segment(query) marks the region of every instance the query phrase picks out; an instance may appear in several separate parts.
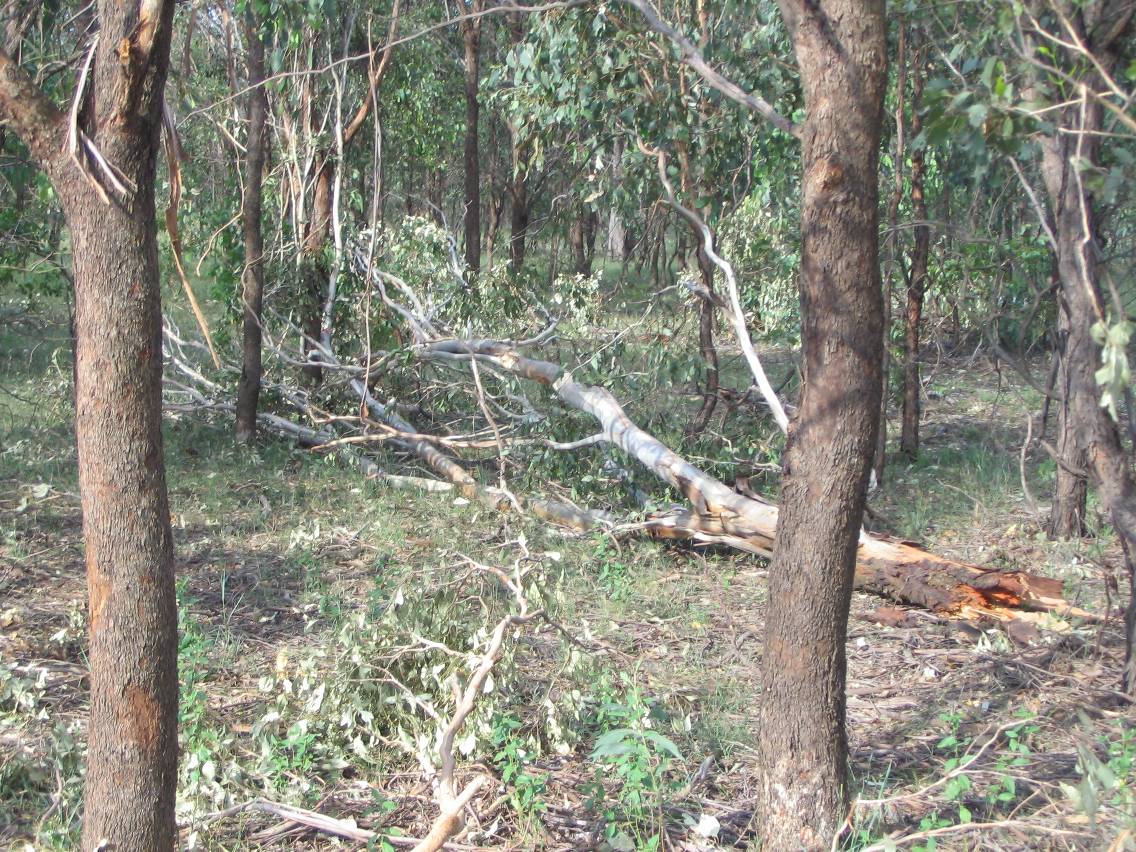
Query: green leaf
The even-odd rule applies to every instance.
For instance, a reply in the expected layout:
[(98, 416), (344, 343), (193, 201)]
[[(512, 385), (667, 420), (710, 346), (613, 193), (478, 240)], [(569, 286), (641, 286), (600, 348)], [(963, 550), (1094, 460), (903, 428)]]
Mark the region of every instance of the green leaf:
[(643, 734), (644, 739), (652, 743), (659, 749), (665, 752), (674, 758), (681, 760), (682, 756), (678, 748), (671, 740), (654, 730), (646, 730)]
[(636, 750), (635, 745), (628, 741), (636, 734), (629, 728), (620, 728), (609, 731), (597, 740), (596, 745), (591, 754), (592, 760), (607, 757), (612, 757), (626, 754)]

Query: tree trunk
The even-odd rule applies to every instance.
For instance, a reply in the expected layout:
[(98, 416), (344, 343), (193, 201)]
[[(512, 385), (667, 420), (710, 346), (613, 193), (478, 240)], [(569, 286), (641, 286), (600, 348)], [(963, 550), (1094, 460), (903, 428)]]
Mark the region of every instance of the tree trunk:
[[(609, 210), (608, 222), (607, 249), (608, 255), (621, 263), (625, 263), (626, 255), (627, 233), (617, 204), (613, 202)], [(623, 183), (624, 175), (623, 163), (624, 143), (621, 137), (616, 139), (612, 154), (612, 183), (615, 190), (620, 189)]]
[(487, 124), (489, 125), (489, 161), (488, 165), (489, 197), (487, 208), (488, 219), (485, 236), (485, 264), (488, 269), (492, 270), (498, 234), (504, 212), (508, 188), (506, 179), (500, 173), (500, 156), (498, 136), (498, 122), (492, 119), (492, 114)]
[(892, 307), (893, 282), (899, 259), (898, 211), (902, 198), (904, 186), (903, 170), (906, 156), (906, 102), (907, 56), (906, 43), (907, 21), (901, 12), (898, 22), (898, 32), (895, 62), (896, 67), (895, 144), (892, 161), (894, 187), (887, 206), (886, 268), (882, 282), (884, 293), (883, 340), (881, 373), (882, 391), (879, 422), (873, 466), (876, 487), (883, 486), (887, 459), (888, 413), (890, 399)]
[[(505, 371), (551, 388), (564, 403), (596, 419), (602, 439), (621, 449), (686, 498), (692, 508), (648, 516), (645, 526), (653, 536), (669, 539), (692, 539), (768, 556), (774, 551), (779, 515), (778, 507), (745, 489), (731, 488), (693, 465), (631, 421), (613, 395), (602, 387), (581, 385), (559, 364), (526, 357), (508, 343), (490, 340), (448, 339), (419, 342), (414, 354), (428, 360), (460, 361), (475, 358)], [(947, 616), (1030, 622), (1041, 621), (1040, 612), (1091, 619), (1094, 615), (1071, 606), (1061, 597), (1062, 581), (1011, 570), (989, 569), (940, 557), (911, 543), (866, 533), (859, 539), (854, 587)], [(444, 458), (433, 444), (409, 435), (402, 444), (468, 494), (472, 480), (463, 468)], [(535, 514), (582, 531), (594, 528), (595, 514), (578, 510), (547, 517), (544, 507), (529, 503)], [(414, 432), (404, 421), (389, 416), (386, 406), (371, 413), (399, 431)], [(506, 510), (514, 503), (496, 498), (495, 505)], [(818, 590), (805, 588), (800, 591), (808, 596)], [(282, 427), (293, 435), (296, 427), (289, 425)]]
[[(330, 231), (332, 212), (332, 199), (333, 166), (325, 153), (316, 175), (311, 208), (305, 230), (299, 271), (301, 288), (301, 327), (305, 338), (302, 349), (306, 357), (311, 359), (318, 350), (317, 344), (321, 338), (324, 295), (329, 273), (324, 256)], [(322, 382), (323, 372), (319, 364), (312, 364), (302, 369), (311, 386), (317, 386)]]
[(716, 310), (713, 300), (713, 277), (714, 267), (701, 242), (701, 234), (697, 232), (694, 236), (698, 243), (697, 258), (703, 286), (707, 292), (707, 297), (699, 299), (699, 352), (705, 366), (702, 403), (699, 410), (687, 430), (688, 434), (695, 435), (702, 433), (706, 428), (715, 410), (719, 397), (719, 362), (713, 336), (714, 320)]
[(172, 546), (161, 433), (161, 307), (153, 196), (154, 154), (150, 150), (148, 163), (131, 165), (124, 157), (111, 157), (139, 186), (129, 211), (103, 205), (86, 186), (62, 193), (73, 242), (76, 292), (77, 362), (77, 437), (89, 598), (91, 695), (83, 847), (92, 850), (106, 837), (120, 849), (171, 849), (176, 837), (173, 814), (177, 759), (177, 639)]
[(430, 171), (428, 175), (428, 196), (431, 208), (431, 216), (439, 226), (443, 226), (443, 217), (442, 213), (444, 201), (445, 179), (445, 171), (439, 168)]
[(568, 238), (572, 253), (574, 274), (583, 275), (589, 274), (589, 266), (586, 248), (586, 235), (585, 218), (587, 213), (582, 207), (577, 212), (569, 228)]
[[(465, 100), (466, 110), (464, 154), (465, 189), (464, 230), (465, 244), (465, 259), (471, 273), (476, 276), (481, 269), (480, 224), (480, 168), (478, 135), (479, 115), (479, 56), (481, 24), (479, 19), (462, 19), (461, 28), (463, 37), (465, 76)], [(470, 9), (471, 13), (481, 9), (481, 0), (475, 0)]]
[(848, 808), (847, 741), (845, 727), (845, 641), (859, 531), (879, 418), (883, 311), (878, 260), (878, 153), (887, 70), (885, 5), (883, 0), (823, 0), (803, 5), (784, 0), (780, 7), (793, 43), (805, 97), (805, 120), (802, 130), (801, 319), (805, 385), (785, 451), (780, 515), (770, 575), (764, 647), (757, 800), (762, 847), (768, 849), (827, 848)]
[(1058, 299), (1058, 350), (1055, 363), (1060, 397), (1063, 401), (1058, 408), (1057, 464), (1053, 499), (1046, 532), (1050, 539), (1069, 539), (1082, 537), (1086, 534), (1085, 519), (1087, 507), (1087, 478), (1085, 472), (1088, 466), (1088, 460), (1083, 449), (1079, 444), (1075, 420), (1069, 408), (1069, 375), (1066, 368), (1066, 356), (1070, 327), (1068, 311), (1064, 299)]
[(594, 264), (595, 248), (598, 229), (598, 213), (593, 209), (589, 208), (585, 211), (583, 225), (584, 229), (585, 275), (590, 275)]
[(258, 17), (250, 13), (247, 20), (246, 34), (249, 94), (247, 103), (248, 129), (245, 187), (242, 208), (242, 217), (245, 257), (242, 285), (243, 324), (242, 335), (243, 363), (238, 388), (236, 411), (236, 439), (239, 443), (251, 445), (255, 440), (258, 404), (262, 373), (262, 343), (261, 322), (264, 284), (263, 243), (262, 225), (263, 171), (268, 141), (266, 131), (267, 99), (264, 87), (264, 45), (259, 31), (260, 22)]
[[(922, 390), (919, 365), (920, 345), (920, 332), (929, 258), (930, 238), (925, 197), (925, 147), (917, 147), (912, 151), (911, 188), (912, 210), (916, 224), (914, 230), (915, 240), (907, 289), (905, 336), (904, 387), (900, 451), (910, 459), (918, 457)], [(925, 60), (918, 54), (912, 88), (912, 110), (911, 133), (917, 139), (923, 127), (920, 112), (925, 73)]]
[[(517, 173), (511, 185), (510, 254), (510, 271), (516, 277), (522, 273), (525, 261), (527, 232), (529, 227), (531, 214), (527, 174)], [(514, 151), (514, 167), (515, 169), (519, 154)]]
[[(1092, 337), (1093, 326), (1108, 320), (1099, 284), (1095, 201), (1078, 169), (1085, 170), (1099, 163), (1103, 109), (1098, 99), (1086, 97), (1084, 103), (1065, 107), (1056, 118), (1065, 131), (1042, 139), (1042, 171), (1050, 202), (1056, 234), (1059, 278), (1068, 325), (1063, 350), (1063, 417), (1068, 421), (1062, 435), (1068, 435), (1077, 452), (1084, 458), (1103, 507), (1119, 537), (1127, 563), (1131, 592), (1125, 618), (1127, 641), (1122, 688), (1136, 698), (1136, 572), (1131, 561), (1136, 552), (1136, 491), (1117, 425), (1102, 405), (1095, 375), (1102, 351)], [(1113, 45), (1134, 13), (1131, 5), (1115, 0), (1089, 9), (1109, 26), (1093, 30), (1074, 9), (1068, 11), (1087, 49), (1094, 54), (1094, 67), (1084, 63), (1079, 54), (1071, 58), (1080, 70), (1079, 82), (1093, 92), (1107, 90), (1098, 70), (1106, 74), (1118, 63)], [(1100, 33), (1105, 42), (1094, 45), (1092, 37)]]
[(122, 173), (124, 190), (100, 182), (98, 191), (66, 152), (68, 118), (43, 94), (4, 49), (0, 48), (0, 119), (18, 134), (54, 186), (71, 233), (75, 295), (76, 373), (76, 431), (89, 603), (90, 710), (82, 849), (173, 849), (177, 839), (174, 812), (177, 757), (177, 641), (172, 544), (161, 431), (162, 331), (154, 185), (174, 3), (144, 3), (140, 6), (98, 0), (98, 23), (101, 36), (91, 72), (91, 91), (76, 119), (83, 139), (75, 156), (97, 175), (88, 152), (94, 147)]

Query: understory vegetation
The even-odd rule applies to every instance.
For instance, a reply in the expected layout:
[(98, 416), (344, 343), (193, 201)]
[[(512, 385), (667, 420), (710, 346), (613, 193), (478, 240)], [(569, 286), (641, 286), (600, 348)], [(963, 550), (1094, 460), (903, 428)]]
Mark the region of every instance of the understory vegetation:
[[(178, 573), (181, 762), (177, 804), (182, 843), (191, 848), (322, 848), (344, 841), (263, 810), (224, 814), (235, 805), (263, 801), (334, 815), (345, 826), (374, 832), (374, 849), (426, 833), (433, 807), (417, 761), (432, 759), (440, 722), (453, 709), (453, 689), (511, 601), (475, 564), (509, 567), (524, 551), (534, 560), (526, 591), (550, 616), (513, 631), (456, 746), (463, 762), (494, 778), (462, 843), (479, 848), (742, 848), (753, 838), (751, 799), (765, 566), (760, 558), (655, 542), (631, 534), (573, 533), (450, 495), (396, 490), (321, 456), (272, 438), (253, 451), (232, 446), (224, 423), (175, 414), (165, 431)], [(1113, 676), (1122, 650), (1122, 624), (1056, 619), (1044, 632), (1007, 632), (995, 623), (958, 622), (856, 594), (849, 632), (849, 725), (856, 797), (848, 848), (1121, 848), (1136, 829), (1136, 738)], [(86, 620), (81, 531), (71, 439), (68, 340), (54, 308), (9, 305), (3, 360), (0, 661), (0, 831), (8, 846), (67, 849), (76, 847), (83, 773)], [(1040, 513), (1022, 492), (1023, 413), (1038, 403), (1037, 394), (980, 355), (929, 361), (925, 450), (916, 464), (897, 461), (870, 500), (872, 528), (883, 528), (969, 562), (1020, 567), (1062, 579), (1071, 602), (1098, 613), (1115, 604), (1116, 558), (1105, 538), (1048, 542)], [(522, 474), (529, 482), (569, 480), (564, 456), (535, 454)], [(1033, 496), (1050, 488), (1054, 465), (1036, 448), (1026, 458), (1023, 476)], [(663, 433), (683, 419), (647, 392), (636, 412)], [(581, 482), (572, 496), (594, 500), (601, 484), (609, 498), (623, 487), (594, 460), (588, 466), (600, 483)], [(737, 464), (737, 438), (714, 441), (718, 464)], [(655, 382), (669, 383), (670, 366), (653, 365), (644, 350), (644, 369)], [(664, 332), (665, 316), (638, 327), (643, 335)]]

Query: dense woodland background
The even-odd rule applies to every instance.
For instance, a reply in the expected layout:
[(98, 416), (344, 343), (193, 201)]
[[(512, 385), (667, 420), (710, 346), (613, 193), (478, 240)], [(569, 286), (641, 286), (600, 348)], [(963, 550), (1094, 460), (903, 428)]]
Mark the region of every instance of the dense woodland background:
[(717, 2), (420, 2), (143, 0), (140, 5), (4, 0), (0, 23), (0, 843), (17, 848), (713, 849), (1136, 849), (1136, 657), (1134, 436), (1129, 347), (1132, 330), (1136, 69), (1134, 0)]

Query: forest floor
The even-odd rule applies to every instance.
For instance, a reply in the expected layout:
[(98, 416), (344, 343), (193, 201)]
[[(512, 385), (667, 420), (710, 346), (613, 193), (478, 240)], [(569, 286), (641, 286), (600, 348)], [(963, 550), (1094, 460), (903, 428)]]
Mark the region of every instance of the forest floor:
[[(641, 538), (570, 534), (531, 518), (497, 514), (451, 495), (392, 490), (271, 438), (253, 453), (234, 448), (226, 425), (177, 415), (167, 422), (166, 449), (178, 577), (182, 695), (181, 819), (184, 845), (215, 849), (363, 846), (253, 808), (216, 817), (235, 803), (290, 803), (377, 833), (371, 848), (394, 849), (425, 833), (437, 809), (410, 751), (428, 749), (435, 731), (422, 703), (445, 715), (450, 676), (459, 677), (508, 602), (473, 568), (477, 562), (509, 569), (527, 550), (542, 564), (542, 580), (530, 589), (565, 632), (539, 621), (512, 635), (470, 731), (458, 776), (490, 775), (465, 833), (451, 845), (459, 849), (746, 849), (751, 843), (766, 564), (753, 556), (670, 546)], [(892, 458), (884, 485), (870, 497), (877, 522), (949, 556), (985, 565), (1011, 565), (1063, 579), (1071, 600), (1109, 619), (1093, 625), (1058, 621), (1036, 635), (1009, 635), (995, 625), (948, 621), (857, 592), (849, 632), (848, 720), (857, 804), (844, 849), (1136, 849), (1136, 714), (1118, 695), (1123, 577), (1109, 535), (1068, 543), (1047, 542), (1041, 526), (1053, 467), (1036, 449), (1020, 460), (1027, 412), (1038, 400), (1017, 378), (980, 356), (928, 361), (922, 456), (913, 464)], [(80, 807), (85, 691), (85, 577), (70, 414), (70, 361), (59, 326), (24, 313), (0, 328), (0, 848), (75, 848)], [(408, 688), (379, 688), (392, 675)]]

